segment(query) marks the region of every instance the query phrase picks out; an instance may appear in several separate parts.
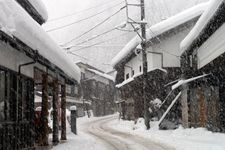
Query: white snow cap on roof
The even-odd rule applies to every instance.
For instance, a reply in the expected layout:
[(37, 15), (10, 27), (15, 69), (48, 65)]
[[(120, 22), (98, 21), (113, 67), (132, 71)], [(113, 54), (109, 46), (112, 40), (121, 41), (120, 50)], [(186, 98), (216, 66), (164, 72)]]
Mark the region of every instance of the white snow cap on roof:
[(184, 52), (191, 44), (200, 34), (202, 30), (203, 30), (214, 14), (220, 5), (223, 1), (224, 0), (210, 0), (209, 4), (206, 10), (202, 15), (194, 27), (181, 43), (180, 46), (181, 51)]
[(38, 50), (39, 54), (46, 58), (47, 59), (65, 72), (69, 77), (76, 79), (79, 83), (80, 79), (80, 70), (78, 66), (73, 62), (72, 58), (55, 43), (42, 28), (37, 22), (33, 20), (29, 14), (14, 0), (0, 0), (0, 30), (1, 30), (7, 34), (17, 37), (19, 39), (34, 50)]
[(90, 71), (98, 75), (110, 80), (115, 81), (114, 77), (111, 76), (105, 73), (102, 73), (96, 70), (92, 69), (87, 69)]
[(28, 0), (30, 3), (38, 12), (43, 18), (46, 22), (48, 19), (48, 15), (47, 10), (45, 6), (42, 1), (43, 0)]
[[(207, 7), (208, 6), (208, 2), (206, 3), (202, 3), (186, 10), (167, 19), (150, 27), (146, 32), (147, 32), (147, 40), (149, 40), (155, 37), (180, 25), (198, 16), (200, 16)], [(112, 64), (114, 68), (117, 63), (118, 63), (125, 57), (142, 42), (139, 36), (135, 36), (131, 41), (127, 43), (125, 47), (113, 58), (111, 64)]]

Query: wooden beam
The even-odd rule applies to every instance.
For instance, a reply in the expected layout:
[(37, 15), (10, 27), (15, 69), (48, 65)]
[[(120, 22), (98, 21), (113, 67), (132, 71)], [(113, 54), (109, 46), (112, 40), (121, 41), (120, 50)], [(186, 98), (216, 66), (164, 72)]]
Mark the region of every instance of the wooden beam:
[(55, 79), (53, 82), (53, 144), (56, 145), (59, 143), (59, 130), (58, 132), (59, 128), (59, 121), (58, 114), (59, 116), (58, 110), (59, 98), (58, 94), (59, 96), (59, 88), (58, 79)]
[(40, 142), (39, 144), (44, 146), (48, 146), (49, 145), (48, 140), (49, 129), (48, 126), (48, 113), (49, 115), (48, 110), (48, 75), (46, 74), (42, 74), (42, 101), (41, 118), (41, 134), (40, 132), (41, 136), (39, 142)]
[(65, 85), (61, 85), (61, 140), (67, 140), (66, 133), (66, 85), (64, 84)]

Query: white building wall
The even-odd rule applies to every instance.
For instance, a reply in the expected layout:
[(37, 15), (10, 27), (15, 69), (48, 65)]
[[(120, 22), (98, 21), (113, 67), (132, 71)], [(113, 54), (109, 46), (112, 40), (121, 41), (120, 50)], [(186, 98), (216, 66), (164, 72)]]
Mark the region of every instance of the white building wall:
[[(7, 68), (16, 72), (18, 72), (19, 66), (21, 64), (27, 63), (33, 61), (23, 53), (17, 50), (12, 48), (12, 47), (5, 43), (1, 41), (0, 42), (0, 66)], [(32, 78), (34, 77), (34, 66), (38, 67), (39, 69), (46, 70), (45, 67), (37, 63), (36, 64), (22, 67), (21, 72), (22, 74)]]
[[(158, 44), (153, 45), (146, 50), (148, 51), (162, 53), (163, 55), (163, 67), (180, 67), (180, 59), (179, 57), (181, 53), (180, 50), (180, 43), (186, 36), (189, 32), (191, 28), (186, 28), (186, 29), (172, 33), (167, 37), (163, 37)], [(131, 67), (134, 69), (135, 73), (135, 74), (140, 73), (139, 68), (139, 66), (141, 66), (143, 71), (142, 62), (142, 54), (140, 53), (139, 55), (133, 58), (128, 62), (127, 63), (124, 68), (125, 70), (125, 80), (126, 78), (126, 74), (129, 73), (131, 78)], [(148, 67), (148, 71), (149, 71), (155, 68), (161, 68), (162, 65), (161, 56), (157, 54), (147, 53)]]
[[(129, 78), (133, 77), (132, 76), (132, 70), (134, 70), (134, 75), (137, 74), (141, 73), (143, 71), (142, 58), (142, 54), (140, 53), (139, 55), (133, 58), (126, 64), (124, 68), (125, 70), (125, 75), (124, 73), (125, 77), (124, 77), (126, 80), (126, 76), (129, 72)], [(140, 68), (141, 66), (141, 70), (140, 72)]]
[[(155, 52), (163, 53), (163, 67), (180, 67), (180, 60), (179, 56), (181, 55), (180, 48), (180, 43), (186, 36), (189, 33), (190, 29), (186, 29), (182, 31), (178, 31), (172, 35), (163, 39), (160, 39), (160, 43), (158, 44), (153, 45), (152, 47), (147, 50)], [(156, 67), (160, 67), (161, 62), (158, 61), (162, 59), (158, 56), (160, 55), (152, 54), (154, 55), (153, 60), (153, 66)], [(149, 59), (149, 54), (148, 57)]]
[(205, 43), (199, 48), (197, 52), (198, 60), (198, 67), (199, 69), (203, 67), (212, 61), (225, 52), (225, 25), (222, 25)]

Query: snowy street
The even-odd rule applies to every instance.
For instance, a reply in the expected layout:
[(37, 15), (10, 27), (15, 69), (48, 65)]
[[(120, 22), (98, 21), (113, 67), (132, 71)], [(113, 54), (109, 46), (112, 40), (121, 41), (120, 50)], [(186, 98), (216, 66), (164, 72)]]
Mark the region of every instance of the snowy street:
[(70, 128), (68, 125), (68, 131), (69, 141), (56, 147), (54, 147), (55, 150), (59, 150), (63, 148), (65, 150), (76, 150), (80, 149), (85, 150), (135, 150), (173, 150), (173, 148), (171, 148), (163, 144), (158, 144), (147, 139), (146, 138), (133, 135), (128, 132), (124, 132), (114, 129), (110, 126), (111, 123), (117, 121), (118, 119), (118, 115), (113, 115), (104, 117), (96, 118), (81, 118), (77, 120), (79, 120), (78, 127), (78, 134), (77, 136), (70, 132)]
[(82, 128), (82, 132), (84, 132), (96, 138), (97, 143), (102, 144), (104, 145), (107, 150), (150, 150), (148, 149), (157, 150), (171, 150), (173, 149), (165, 145), (159, 144), (153, 142), (148, 139), (142, 138), (144, 137), (135, 136), (126, 132), (122, 132), (114, 129), (110, 126), (110, 122), (111, 122), (118, 119), (118, 118), (119, 117), (117, 115), (106, 117), (99, 119), (83, 124)]
[(225, 135), (218, 133), (213, 133), (202, 128), (192, 129), (186, 129), (180, 128), (176, 130), (159, 130), (154, 127), (154, 121), (152, 124), (152, 128), (148, 131), (145, 130), (142, 119), (139, 119), (136, 125), (131, 121), (118, 120), (118, 114), (102, 117), (94, 117), (90, 118), (84, 117), (78, 119), (78, 135), (73, 134), (70, 130), (70, 126), (68, 124), (67, 129), (68, 141), (52, 148), (55, 150), (62, 150), (60, 149), (69, 150), (128, 150), (202, 150), (200, 149), (209, 150), (224, 150), (225, 145), (223, 141), (225, 140)]

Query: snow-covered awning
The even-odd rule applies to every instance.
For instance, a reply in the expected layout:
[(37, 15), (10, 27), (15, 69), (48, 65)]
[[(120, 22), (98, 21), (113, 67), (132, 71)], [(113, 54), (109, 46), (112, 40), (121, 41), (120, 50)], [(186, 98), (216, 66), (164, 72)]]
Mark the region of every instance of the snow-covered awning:
[(177, 82), (177, 83), (172, 86), (172, 90), (174, 90), (181, 86), (182, 85), (189, 83), (198, 79), (203, 78), (209, 75), (210, 74), (206, 74), (199, 76), (184, 80), (182, 79)]
[[(195, 18), (201, 15), (207, 7), (208, 5), (208, 3), (202, 3), (186, 10), (163, 21), (152, 26), (148, 29), (147, 30), (147, 40), (151, 40), (151, 39), (160, 35), (182, 24), (186, 23), (186, 22)], [(136, 48), (141, 42), (141, 40), (139, 36), (135, 36), (131, 41), (127, 43), (125, 47), (113, 58), (111, 63), (113, 66), (114, 67), (124, 58)]]
[[(122, 83), (116, 85), (116, 88), (120, 88), (129, 83), (133, 81), (134, 81), (134, 79), (144, 74), (141, 72), (134, 75), (134, 76), (128, 79), (123, 81)], [(148, 70), (148, 72), (152, 72), (158, 70), (163, 71), (161, 72), (167, 73), (167, 70), (166, 70), (162, 68), (153, 68), (150, 70)]]
[(114, 77), (111, 76), (105, 73), (102, 73), (96, 70), (92, 69), (87, 69), (90, 71), (100, 76), (110, 80), (115, 81)]
[(224, 0), (210, 0), (209, 5), (208, 4), (207, 8), (198, 21), (194, 27), (181, 43), (180, 46), (181, 51), (184, 52), (192, 43), (200, 34), (204, 28), (205, 28), (208, 23), (212, 18), (219, 7)]
[(19, 39), (34, 50), (37, 50), (39, 54), (46, 58), (47, 59), (53, 64), (60, 68), (62, 70), (70, 77), (77, 80), (79, 83), (80, 79), (80, 75), (81, 75), (79, 67), (75, 64), (70, 56), (56, 44), (42, 28), (38, 23), (34, 21), (28, 13), (14, 0), (0, 0), (0, 30), (13, 37), (13, 36)]
[(41, 0), (28, 0), (30, 3), (37, 11), (43, 18), (46, 22), (48, 19), (48, 15), (47, 10), (45, 6)]

